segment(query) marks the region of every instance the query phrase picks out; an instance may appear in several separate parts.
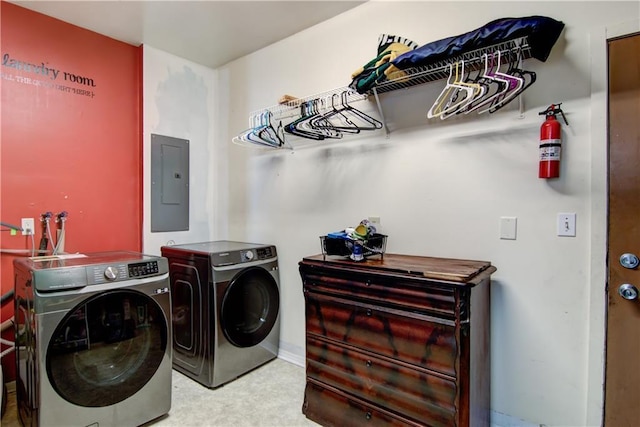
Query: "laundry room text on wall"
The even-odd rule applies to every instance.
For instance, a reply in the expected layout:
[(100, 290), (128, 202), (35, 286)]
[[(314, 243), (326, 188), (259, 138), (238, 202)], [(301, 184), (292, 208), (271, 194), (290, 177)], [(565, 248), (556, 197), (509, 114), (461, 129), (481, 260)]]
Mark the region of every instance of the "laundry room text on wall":
[(3, 80), (36, 86), (50, 88), (77, 95), (88, 96), (92, 98), (95, 96), (95, 92), (88, 89), (69, 86), (64, 83), (73, 83), (77, 85), (94, 88), (97, 86), (93, 78), (84, 76), (54, 68), (43, 62), (33, 63), (21, 60), (14, 57), (9, 53), (2, 53), (2, 66), (4, 71), (4, 67), (33, 74), (39, 78), (34, 78), (27, 76), (14, 74), (10, 72), (1, 72), (0, 76)]

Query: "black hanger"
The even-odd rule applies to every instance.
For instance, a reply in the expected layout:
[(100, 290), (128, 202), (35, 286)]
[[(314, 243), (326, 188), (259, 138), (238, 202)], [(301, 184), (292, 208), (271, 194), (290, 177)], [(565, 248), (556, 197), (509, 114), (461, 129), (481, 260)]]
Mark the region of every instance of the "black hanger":
[[(493, 108), (489, 110), (489, 113), (493, 113), (497, 111), (509, 103), (516, 98), (536, 81), (536, 72), (521, 69), (516, 66), (520, 62), (522, 54), (522, 47), (518, 46), (516, 49), (515, 56), (510, 64), (509, 68), (507, 71), (508, 74), (516, 75), (523, 79), (525, 83), (517, 92), (514, 96), (505, 103), (501, 103), (497, 105)], [(513, 50), (508, 53), (512, 56), (513, 54)]]
[(340, 112), (350, 117), (352, 123), (354, 118), (366, 124), (364, 126), (360, 125), (356, 126), (360, 130), (375, 130), (380, 129), (384, 126), (380, 121), (355, 108), (349, 104), (348, 99), (348, 95), (353, 92), (348, 90), (344, 90), (340, 95), (341, 105)]
[(355, 134), (359, 133), (361, 129), (345, 114), (343, 108), (339, 109), (336, 106), (335, 102), (336, 98), (339, 98), (339, 95), (334, 93), (331, 97), (331, 110), (324, 114), (312, 119), (311, 123), (314, 128), (323, 129), (332, 129), (344, 132), (344, 133)]
[(301, 104), (301, 117), (288, 124), (284, 127), (285, 131), (294, 135), (316, 140), (323, 140), (327, 138), (332, 138), (336, 139), (342, 137), (342, 133), (333, 129), (322, 129), (314, 128), (311, 124), (312, 120), (319, 115), (317, 107), (318, 99), (314, 99)]

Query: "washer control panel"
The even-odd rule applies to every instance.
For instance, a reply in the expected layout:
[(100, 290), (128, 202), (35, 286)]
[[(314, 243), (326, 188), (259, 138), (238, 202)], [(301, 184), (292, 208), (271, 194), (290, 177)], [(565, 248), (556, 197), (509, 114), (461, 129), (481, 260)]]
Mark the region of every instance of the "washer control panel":
[(91, 282), (96, 284), (151, 276), (158, 275), (160, 271), (158, 261), (149, 261), (133, 263), (121, 263), (109, 265), (98, 265), (89, 267), (93, 281)]
[(111, 251), (83, 254), (67, 254), (56, 256), (36, 257), (20, 259), (16, 264), (15, 268), (31, 277), (31, 286), (38, 291), (51, 292), (77, 289), (92, 285), (107, 284), (146, 278), (163, 280), (162, 276), (169, 274), (168, 261), (165, 257), (148, 255), (129, 251)]
[(252, 261), (255, 257), (254, 252), (251, 250), (245, 250), (247, 251), (242, 251), (241, 254), (242, 262), (247, 262)]
[(115, 264), (113, 265), (97, 265), (88, 267), (89, 272), (92, 272), (90, 277), (94, 280), (91, 283), (99, 284), (100, 283), (110, 282), (127, 279), (127, 275), (126, 264)]
[(153, 275), (159, 273), (158, 262), (156, 261), (147, 261), (149, 262), (144, 262), (132, 264), (128, 264), (128, 269), (129, 277), (141, 277)]
[(105, 269), (104, 274), (105, 278), (108, 280), (112, 281), (117, 279), (118, 277), (118, 270), (115, 266), (110, 266)]

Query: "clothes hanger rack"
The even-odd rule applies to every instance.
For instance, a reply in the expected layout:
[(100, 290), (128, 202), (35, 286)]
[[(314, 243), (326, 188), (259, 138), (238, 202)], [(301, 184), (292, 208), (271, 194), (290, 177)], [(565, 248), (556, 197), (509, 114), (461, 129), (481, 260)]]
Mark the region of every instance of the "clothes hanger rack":
[[(521, 73), (528, 73), (521, 68), (522, 61), (533, 57), (526, 37), (521, 37), (474, 50), (433, 63), (427, 66), (404, 69), (398, 76), (377, 84), (370, 90), (362, 94), (347, 86), (340, 87), (251, 112), (249, 118), (249, 128), (231, 140), (237, 144), (273, 149), (284, 148), (293, 150), (293, 146), (289, 141), (292, 137), (312, 139), (318, 141), (359, 133), (360, 129), (374, 130), (383, 128), (388, 138), (390, 133), (386, 123), (379, 95), (385, 93), (436, 81), (449, 79), (457, 64), (464, 64), (464, 73), (478, 73), (485, 67), (487, 55), (507, 58), (511, 67)], [(380, 120), (371, 117), (358, 110), (357, 112), (367, 117), (371, 129), (364, 127), (359, 128), (353, 121), (344, 118), (344, 114), (337, 114), (336, 99), (345, 105), (368, 99), (370, 95), (374, 97)], [(535, 79), (535, 73), (527, 72), (533, 75), (526, 87), (517, 93), (520, 115), (522, 117), (524, 109), (521, 94)], [(344, 119), (341, 124), (332, 126), (330, 122), (324, 118), (335, 117)], [(267, 141), (260, 140), (259, 135), (266, 136)], [(488, 112), (497, 111), (495, 107)]]
[(385, 81), (377, 85), (371, 90), (371, 94), (378, 93), (378, 94), (393, 91), (448, 78), (449, 74), (450, 65), (463, 60), (468, 71), (476, 71), (483, 66), (483, 55), (488, 54), (496, 54), (499, 52), (504, 57), (514, 50), (521, 49), (522, 53), (521, 60), (528, 59), (531, 57), (530, 49), (526, 37), (522, 37), (471, 51), (436, 62), (428, 66), (422, 67), (415, 67), (402, 70), (405, 73), (399, 77)]
[[(317, 141), (328, 139), (337, 139), (345, 135), (357, 134), (362, 130), (375, 130), (383, 127), (383, 123), (352, 106), (353, 103), (369, 99), (369, 94), (361, 94), (348, 87), (344, 86), (301, 98), (291, 99), (286, 102), (250, 112), (249, 118), (249, 127), (231, 140), (235, 143), (244, 146), (256, 146), (262, 148), (283, 148), (293, 150), (290, 138), (305, 138)], [(281, 144), (271, 138), (276, 129), (282, 127), (285, 132)], [(261, 140), (263, 135), (267, 135), (267, 141)], [(264, 133), (266, 127), (270, 132)], [(274, 133), (281, 137), (282, 133)], [(340, 124), (335, 121), (341, 119)]]

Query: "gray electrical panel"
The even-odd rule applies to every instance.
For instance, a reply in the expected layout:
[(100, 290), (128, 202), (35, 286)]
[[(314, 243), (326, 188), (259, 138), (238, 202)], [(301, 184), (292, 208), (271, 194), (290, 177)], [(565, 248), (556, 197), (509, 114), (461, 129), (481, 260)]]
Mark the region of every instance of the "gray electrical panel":
[(182, 139), (159, 135), (151, 134), (151, 232), (184, 231), (189, 230), (189, 141)]

